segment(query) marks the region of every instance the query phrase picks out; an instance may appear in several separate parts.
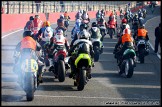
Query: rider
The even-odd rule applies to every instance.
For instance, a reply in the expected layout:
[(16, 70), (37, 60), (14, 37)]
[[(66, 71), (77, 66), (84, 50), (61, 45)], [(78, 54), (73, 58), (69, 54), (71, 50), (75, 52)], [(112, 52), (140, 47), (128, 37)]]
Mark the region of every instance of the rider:
[[(50, 25), (50, 22), (49, 21), (45, 21), (43, 25), (45, 26), (41, 28), (35, 36), (34, 39), (37, 40), (38, 40), (38, 38), (42, 36), (43, 41), (45, 38), (44, 34), (45, 35), (47, 35), (47, 32), (51, 38), (52, 37), (54, 36), (54, 31)], [(41, 36), (41, 34), (42, 34), (42, 35)]]
[(71, 47), (74, 41), (78, 38), (78, 34), (80, 31), (81, 20), (79, 19), (77, 19), (75, 25), (72, 30), (71, 35), (72, 41), (70, 47)]
[(37, 51), (38, 53), (41, 49), (41, 47), (39, 43), (35, 41), (32, 37), (32, 32), (30, 31), (24, 31), (23, 35), (23, 39), (17, 44), (16, 48), (16, 52), (20, 53), (22, 55), (16, 56), (15, 57), (17, 61), (15, 62), (14, 71), (15, 73), (19, 75), (18, 78), (18, 82), (22, 81), (21, 80), (21, 76), (20, 72), (21, 74), (20, 70), (21, 69), (20, 67), (21, 62), (22, 64), (21, 59), (25, 57), (22, 56), (26, 56), (24, 55), (28, 54), (32, 55), (32, 59), (33, 57), (38, 63), (38, 65), (42, 65), (43, 63), (43, 59), (40, 54), (36, 54)]
[(39, 30), (42, 26), (43, 22), (42, 24), (42, 20), (41, 20), (39, 15), (35, 15), (33, 22), (32, 20), (31, 28), (32, 30), (37, 29)]
[(143, 13), (140, 14), (138, 20), (139, 18), (139, 22), (140, 26), (144, 24), (144, 22)]
[(105, 12), (103, 8), (101, 11), (101, 17), (105, 18), (103, 17), (105, 17)]
[(133, 28), (135, 33), (138, 28), (139, 23), (138, 14), (136, 13), (133, 18), (133, 21), (132, 26), (133, 24), (132, 28), (132, 30)]
[(145, 19), (147, 12), (145, 8), (142, 8), (143, 16)]
[(69, 43), (66, 38), (65, 36), (64, 38), (63, 32), (60, 28), (56, 33), (54, 37), (53, 38), (53, 43), (50, 49), (50, 50), (54, 51), (59, 45), (64, 45), (66, 49), (66, 51), (69, 51), (70, 48)]
[(126, 27), (128, 24), (127, 23), (127, 19), (125, 18), (123, 18), (121, 23), (120, 28), (121, 29), (120, 32), (120, 36), (122, 36), (123, 31)]
[(143, 39), (146, 40), (146, 44), (148, 44), (149, 37), (148, 36), (148, 32), (145, 28), (145, 25), (143, 24), (140, 26), (139, 26), (138, 30), (135, 32), (134, 37), (137, 42), (139, 39)]
[(90, 19), (88, 14), (85, 10), (82, 15), (82, 19), (84, 20), (88, 20), (90, 23)]
[[(109, 20), (108, 19), (107, 28), (108, 30), (107, 35), (110, 29), (114, 30), (113, 31), (113, 35), (115, 33), (115, 29), (117, 25), (117, 22), (113, 14), (113, 18)], [(112, 34), (110, 38), (113, 38)]]
[[(88, 40), (90, 35), (87, 30), (84, 30), (80, 32), (79, 35), (79, 39), (75, 41), (73, 47), (71, 48), (70, 49), (68, 53), (70, 57), (71, 56), (69, 60), (68, 62), (71, 66), (71, 75), (70, 73), (69, 78), (72, 78), (76, 71), (76, 66), (74, 64), (75, 60), (78, 56), (80, 53), (85, 53), (90, 55), (91, 57), (92, 66), (94, 67), (94, 61), (93, 63), (94, 53), (92, 43), (92, 42)], [(79, 47), (77, 53), (74, 54), (76, 55), (72, 55), (71, 57), (72, 52), (78, 47)], [(91, 77), (91, 73), (90, 71), (89, 80)]]
[(61, 29), (62, 31), (63, 29), (64, 35), (65, 37), (66, 35), (66, 31), (67, 29), (64, 25), (64, 20), (65, 22), (64, 17), (64, 15), (63, 14), (59, 16), (61, 17), (57, 20), (57, 24), (59, 26), (55, 29), (57, 33), (57, 30)]
[(32, 22), (34, 19), (34, 17), (32, 16), (30, 16), (29, 20), (26, 24), (24, 28), (24, 30), (31, 30), (30, 27), (32, 23)]
[(109, 20), (112, 20), (114, 17), (114, 12), (112, 11), (109, 17)]
[(123, 18), (121, 23), (121, 27), (120, 25), (121, 29), (122, 33), (123, 31), (126, 27), (127, 23), (127, 19), (125, 18)]
[(65, 11), (64, 16), (64, 18), (69, 20), (70, 18), (70, 17), (67, 12), (68, 11)]
[(101, 11), (99, 9), (96, 14), (96, 19), (98, 22), (101, 17)]
[[(103, 27), (107, 28), (107, 24), (104, 18), (102, 16), (99, 21), (97, 23), (98, 27), (105, 26)], [(106, 35), (106, 29), (104, 34)]]
[[(73, 40), (71, 42), (70, 47), (72, 47), (74, 42), (78, 39), (78, 36), (81, 31), (85, 30), (89, 29), (88, 28), (87, 24), (82, 23), (81, 25), (80, 23), (80, 27), (76, 34), (74, 36)], [(89, 39), (90, 41), (90, 36)]]
[(82, 19), (83, 10), (82, 10), (78, 11), (79, 12), (75, 15), (76, 21), (78, 19)]
[(101, 53), (103, 52), (103, 46), (104, 48), (102, 41), (101, 43), (101, 38), (102, 36), (100, 32), (100, 29), (98, 27), (96, 22), (93, 22), (92, 25), (92, 27), (89, 31), (91, 35), (91, 40), (94, 39), (99, 38), (100, 41)]
[[(118, 67), (121, 63), (122, 57), (124, 51), (129, 48), (134, 49), (134, 40), (131, 36), (131, 31), (129, 26), (127, 25), (125, 29), (123, 30), (123, 34), (118, 40), (117, 44), (115, 46), (114, 52), (113, 53), (115, 54), (115, 58), (119, 59), (119, 62)], [(121, 47), (119, 46), (122, 45), (122, 48), (120, 50), (117, 48)]]

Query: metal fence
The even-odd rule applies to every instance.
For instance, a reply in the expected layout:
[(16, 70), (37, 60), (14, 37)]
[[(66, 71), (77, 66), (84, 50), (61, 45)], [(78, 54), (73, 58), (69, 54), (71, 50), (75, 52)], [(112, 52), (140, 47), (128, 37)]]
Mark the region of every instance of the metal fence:
[(31, 13), (50, 13), (59, 12), (63, 12), (67, 11), (68, 12), (72, 12), (79, 11), (81, 9), (88, 11), (95, 11), (103, 9), (107, 11), (117, 10), (121, 9), (125, 9), (127, 4), (130, 3), (130, 8), (136, 7), (137, 3), (136, 1), (102, 1), (64, 1), (64, 4), (60, 4), (60, 1), (41, 1), (41, 3), (35, 3), (35, 1), (0, 1), (2, 2), (1, 5), (4, 11), (4, 14), (14, 14)]

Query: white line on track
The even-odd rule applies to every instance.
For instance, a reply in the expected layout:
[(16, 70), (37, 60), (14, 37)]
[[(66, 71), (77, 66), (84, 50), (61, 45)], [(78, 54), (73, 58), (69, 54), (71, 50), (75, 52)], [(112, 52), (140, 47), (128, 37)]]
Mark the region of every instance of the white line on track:
[(143, 99), (139, 98), (119, 98), (105, 97), (90, 97), (86, 96), (88, 97), (84, 96), (58, 96), (44, 95), (33, 95), (36, 97), (46, 97), (59, 98), (82, 98), (93, 99), (91, 98), (96, 99), (96, 98), (99, 99), (108, 99), (112, 100), (110, 99), (115, 100), (161, 100), (159, 99), (147, 99), (141, 98)]
[(2, 36), (2, 39), (12, 34), (20, 31), (24, 29), (20, 29), (18, 30), (17, 30), (6, 35)]
[[(2, 39), (10, 35), (20, 31), (25, 29), (20, 29), (15, 31), (14, 31), (10, 33), (3, 36), (2, 35)], [(54, 23), (50, 25), (56, 24), (57, 23)]]

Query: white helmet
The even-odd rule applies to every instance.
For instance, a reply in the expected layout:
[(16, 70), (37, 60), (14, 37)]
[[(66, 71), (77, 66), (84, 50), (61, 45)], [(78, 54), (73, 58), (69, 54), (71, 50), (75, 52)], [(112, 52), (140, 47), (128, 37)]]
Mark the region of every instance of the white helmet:
[(131, 34), (131, 30), (129, 28), (125, 28), (123, 31), (123, 35), (126, 34)]
[(130, 29), (130, 28), (129, 24), (126, 24), (126, 29)]
[(63, 13), (62, 15), (61, 13), (60, 18), (62, 18), (63, 20), (64, 16)]
[(88, 14), (86, 14), (88, 13), (84, 14), (84, 19), (88, 19)]

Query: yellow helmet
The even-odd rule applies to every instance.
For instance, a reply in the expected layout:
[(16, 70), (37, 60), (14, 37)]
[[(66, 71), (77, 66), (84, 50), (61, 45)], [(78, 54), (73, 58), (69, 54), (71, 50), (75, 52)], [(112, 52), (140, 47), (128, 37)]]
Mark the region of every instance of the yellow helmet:
[(46, 26), (50, 26), (50, 22), (48, 21), (46, 21)]
[(50, 26), (50, 22), (49, 21), (45, 21), (43, 24), (43, 26)]

